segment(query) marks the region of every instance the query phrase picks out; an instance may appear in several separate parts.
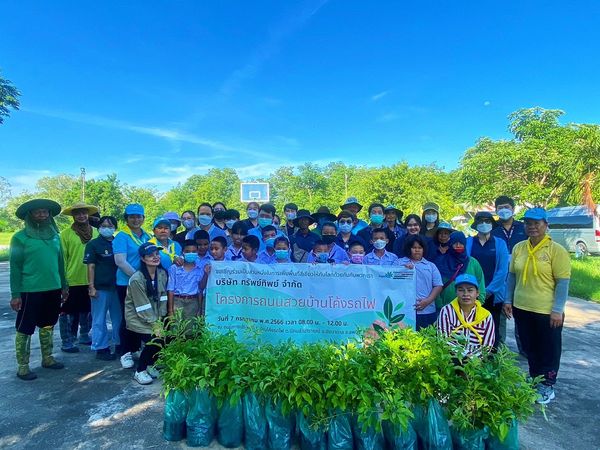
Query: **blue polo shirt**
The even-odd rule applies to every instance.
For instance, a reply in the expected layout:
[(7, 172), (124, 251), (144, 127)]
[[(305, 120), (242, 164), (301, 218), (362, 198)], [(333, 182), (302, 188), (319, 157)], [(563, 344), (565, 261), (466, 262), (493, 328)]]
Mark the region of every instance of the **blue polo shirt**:
[(485, 283), (486, 286), (490, 284), (494, 276), (496, 265), (496, 248), (494, 236), (491, 236), (482, 246), (477, 236), (472, 238), (472, 243), (470, 256), (476, 259), (479, 263), (483, 271)]
[(396, 255), (384, 249), (384, 253), (382, 257), (377, 256), (374, 251), (371, 252), (365, 255), (363, 262), (364, 265), (379, 265), (383, 266), (390, 265), (397, 265), (399, 260)]
[(359, 219), (357, 223), (353, 228), (351, 232), (352, 232), (352, 234), (356, 235), (363, 229), (367, 227), (368, 227), (368, 223), (361, 219)]
[(225, 260), (232, 261), (239, 261), (243, 259), (242, 251), (242, 247), (241, 246), (238, 250), (232, 245), (230, 245), (227, 250), (225, 254)]
[[(334, 244), (332, 248), (330, 249), (329, 254), (328, 261), (329, 263), (333, 262), (337, 263), (341, 263), (349, 261), (348, 254), (342, 248), (335, 244)], [(311, 251), (307, 258), (307, 263), (314, 263), (317, 259), (316, 255)]]
[(525, 231), (525, 226), (523, 222), (514, 220), (509, 230), (507, 231), (502, 224), (502, 223), (491, 231), (492, 236), (498, 237), (506, 242), (508, 249), (510, 254), (512, 254), (513, 247), (518, 243), (527, 239), (528, 237)]
[[(266, 250), (266, 245), (263, 241), (262, 234), (262, 228), (258, 226), (249, 230), (248, 231), (248, 235), (253, 235), (257, 237), (258, 237), (260, 243), (259, 252), (259, 253)], [(282, 236), (284, 236), (282, 232), (279, 230), (277, 230), (276, 238)]]
[[(371, 242), (372, 234), (375, 229), (370, 227), (370, 225), (360, 231), (357, 235), (359, 237), (364, 241), (367, 246), (364, 251), (367, 253), (371, 252), (374, 248)], [(385, 249), (390, 250), (390, 243), (395, 240), (393, 233), (387, 228), (381, 226), (376, 229), (379, 230), (383, 229), (389, 242)]]
[[(218, 227), (213, 224), (212, 223), (210, 227), (207, 231), (209, 235), (209, 240), (212, 241), (215, 237), (220, 236), (225, 237), (223, 238), (227, 239), (227, 235), (225, 231), (222, 229)], [(201, 229), (200, 227), (196, 227), (192, 229), (186, 234), (186, 239), (193, 240), (195, 232)]]
[[(119, 231), (112, 242), (113, 252), (115, 254), (125, 254), (127, 262), (137, 271), (140, 267), (140, 257), (138, 251), (139, 246), (151, 239), (151, 236), (142, 229), (142, 235), (134, 239), (126, 233), (122, 231)], [(118, 267), (116, 281), (118, 286), (127, 286), (129, 282), (129, 276)]]
[(265, 250), (258, 253), (256, 263), (263, 264), (275, 264), (277, 261), (274, 253), (271, 255)]
[(295, 232), (290, 238), (290, 243), (292, 246), (295, 244), (301, 249), (307, 252), (311, 252), (315, 243), (321, 239), (319, 235), (311, 231), (309, 231), (307, 235), (303, 235), (300, 231)]

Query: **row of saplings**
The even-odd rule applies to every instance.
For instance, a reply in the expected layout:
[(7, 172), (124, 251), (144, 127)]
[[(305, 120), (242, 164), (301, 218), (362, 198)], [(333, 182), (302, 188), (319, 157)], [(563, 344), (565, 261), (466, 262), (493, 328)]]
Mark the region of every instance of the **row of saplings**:
[(208, 446), (215, 438), (222, 446), (230, 448), (243, 446), (247, 449), (288, 449), (295, 445), (302, 449), (519, 449), (517, 424), (533, 414), (536, 395), (533, 384), (516, 365), (513, 354), (505, 348), (494, 355), (485, 355), (481, 358), (458, 359), (454, 350), (431, 329), (418, 332), (408, 329), (381, 332), (379, 338), (367, 344), (359, 342), (342, 345), (326, 343), (296, 344), (289, 342), (276, 345), (264, 344), (256, 335), (251, 339), (252, 345), (238, 343), (233, 334), (217, 334), (198, 321), (181, 325), (164, 331), (168, 344), (158, 354), (166, 397), (163, 433), (166, 440), (175, 441), (186, 438), (189, 446)]

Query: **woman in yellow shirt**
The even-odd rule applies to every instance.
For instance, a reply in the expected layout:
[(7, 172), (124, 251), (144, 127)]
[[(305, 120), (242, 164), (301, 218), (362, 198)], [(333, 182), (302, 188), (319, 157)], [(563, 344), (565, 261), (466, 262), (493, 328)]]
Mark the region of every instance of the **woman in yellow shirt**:
[(516, 325), (523, 349), (527, 355), (530, 377), (543, 376), (544, 380), (538, 387), (538, 403), (546, 404), (555, 398), (554, 387), (559, 369), (562, 346), (562, 330), (564, 318), (564, 309), (567, 298), (571, 271), (569, 254), (562, 246), (554, 242), (546, 233), (548, 227), (546, 212), (543, 208), (531, 208), (524, 215), (525, 229), (529, 239), (514, 245), (508, 278), (506, 297), (504, 301), (504, 312), (509, 319), (514, 315)]

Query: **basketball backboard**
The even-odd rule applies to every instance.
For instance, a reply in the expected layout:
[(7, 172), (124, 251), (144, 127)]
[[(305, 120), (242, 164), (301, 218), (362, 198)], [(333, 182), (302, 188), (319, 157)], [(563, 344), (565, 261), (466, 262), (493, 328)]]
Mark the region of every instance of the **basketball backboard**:
[(269, 183), (240, 183), (240, 198), (241, 202), (247, 203), (252, 202), (267, 203), (270, 199)]

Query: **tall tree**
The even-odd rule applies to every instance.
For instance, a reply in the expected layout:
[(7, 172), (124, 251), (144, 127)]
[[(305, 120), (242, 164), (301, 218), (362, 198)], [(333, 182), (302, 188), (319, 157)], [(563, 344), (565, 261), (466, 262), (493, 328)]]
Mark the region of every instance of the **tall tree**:
[(9, 117), (10, 113), (10, 109), (18, 110), (20, 106), (19, 98), (21, 94), (15, 86), (8, 80), (0, 76), (0, 126), (3, 122), (5, 117)]

